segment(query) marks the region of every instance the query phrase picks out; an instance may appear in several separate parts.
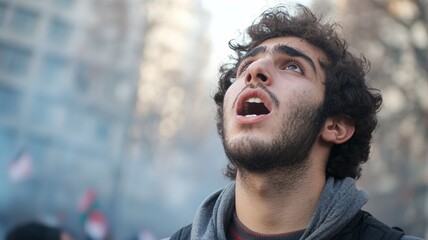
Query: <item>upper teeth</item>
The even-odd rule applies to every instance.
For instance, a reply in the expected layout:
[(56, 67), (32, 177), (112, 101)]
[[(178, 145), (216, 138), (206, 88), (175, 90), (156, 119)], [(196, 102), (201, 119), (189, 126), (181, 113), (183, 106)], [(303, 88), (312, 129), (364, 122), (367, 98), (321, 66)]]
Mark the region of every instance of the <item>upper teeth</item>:
[(250, 98), (245, 102), (254, 103), (262, 103), (263, 101), (259, 98)]

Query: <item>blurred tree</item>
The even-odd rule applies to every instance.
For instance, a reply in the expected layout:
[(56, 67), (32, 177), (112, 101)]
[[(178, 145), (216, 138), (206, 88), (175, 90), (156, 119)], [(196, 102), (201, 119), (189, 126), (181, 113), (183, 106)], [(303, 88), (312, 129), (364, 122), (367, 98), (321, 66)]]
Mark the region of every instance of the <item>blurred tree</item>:
[(360, 0), (332, 1), (322, 7), (335, 17), (339, 17), (350, 46), (354, 49), (356, 54), (363, 53), (372, 65), (369, 76), (371, 86), (381, 89), (384, 99), (384, 103), (379, 115), (379, 126), (374, 139), (371, 159), (367, 165), (361, 183), (370, 192), (371, 196), (368, 207), (376, 215), (390, 224), (402, 226), (408, 233), (428, 238), (428, 189), (428, 78), (428, 0)]

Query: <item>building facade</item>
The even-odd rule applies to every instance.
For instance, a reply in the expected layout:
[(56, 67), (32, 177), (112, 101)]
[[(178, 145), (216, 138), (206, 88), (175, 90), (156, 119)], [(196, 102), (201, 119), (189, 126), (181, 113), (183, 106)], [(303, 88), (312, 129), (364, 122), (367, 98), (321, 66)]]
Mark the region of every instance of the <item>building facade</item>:
[[(123, 148), (135, 104), (136, 88), (139, 77), (138, 68), (142, 50), (144, 31), (144, 15), (139, 9), (141, 1), (112, 1), (50, 0), (38, 1), (24, 0), (2, 1), (0, 3), (0, 164), (4, 174), (0, 174), (0, 225), (3, 231), (16, 223), (33, 219), (42, 219), (63, 225), (77, 237), (82, 238), (82, 220), (76, 206), (80, 196), (89, 188), (96, 188), (100, 209), (108, 209), (114, 200), (115, 170), (122, 160)], [(31, 159), (31, 175), (24, 181), (14, 181), (9, 178), (8, 170), (13, 162), (24, 150)], [(111, 219), (113, 212), (105, 210), (105, 214)]]
[[(220, 143), (215, 133), (214, 109), (205, 72), (210, 53), (210, 41), (207, 34), (210, 16), (198, 0), (125, 0), (0, 0), (0, 168), (3, 172), (0, 176), (0, 239), (10, 227), (20, 222), (35, 219), (63, 227), (79, 240), (85, 237), (85, 222), (88, 212), (82, 212), (82, 197), (89, 192), (97, 194), (86, 207), (97, 209), (105, 215), (110, 239), (130, 239), (142, 232), (159, 238), (168, 236), (173, 230), (190, 221), (198, 204), (212, 189), (223, 185), (218, 180), (223, 163), (218, 155)], [(30, 163), (29, 170), (17, 173), (19, 177), (12, 177), (10, 167), (23, 160), (23, 155)], [(200, 190), (200, 183), (210, 188)]]

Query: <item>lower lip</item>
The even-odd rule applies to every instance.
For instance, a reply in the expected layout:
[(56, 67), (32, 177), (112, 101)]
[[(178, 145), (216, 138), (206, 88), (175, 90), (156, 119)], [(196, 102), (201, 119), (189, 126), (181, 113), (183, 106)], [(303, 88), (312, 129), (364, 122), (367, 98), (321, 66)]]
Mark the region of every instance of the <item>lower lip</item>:
[(261, 122), (265, 120), (269, 115), (270, 114), (261, 114), (263, 115), (252, 116), (248, 117), (239, 115), (239, 116), (236, 117), (236, 120), (238, 124), (246, 124), (244, 125), (252, 124), (256, 124)]

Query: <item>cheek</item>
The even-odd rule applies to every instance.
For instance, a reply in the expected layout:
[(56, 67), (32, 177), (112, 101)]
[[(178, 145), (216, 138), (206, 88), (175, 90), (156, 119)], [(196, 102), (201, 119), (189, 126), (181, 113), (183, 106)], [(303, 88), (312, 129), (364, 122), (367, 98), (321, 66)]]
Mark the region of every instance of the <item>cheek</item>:
[(233, 100), (231, 99), (233, 98), (232, 95), (233, 95), (231, 91), (230, 90), (229, 88), (228, 91), (226, 91), (224, 99), (223, 107), (226, 108), (228, 107)]
[[(311, 84), (307, 84), (305, 85), (301, 85), (293, 89), (292, 90), (290, 94), (292, 97), (292, 101), (294, 101), (297, 99), (301, 99), (298, 101), (303, 101), (309, 103), (318, 103), (316, 104), (323, 102), (324, 96), (324, 90), (319, 88), (318, 87)], [(283, 91), (287, 91), (286, 89)]]

